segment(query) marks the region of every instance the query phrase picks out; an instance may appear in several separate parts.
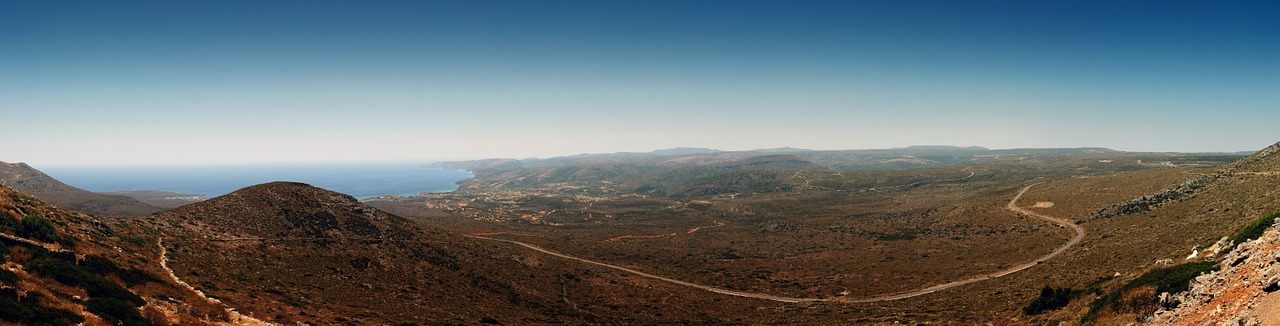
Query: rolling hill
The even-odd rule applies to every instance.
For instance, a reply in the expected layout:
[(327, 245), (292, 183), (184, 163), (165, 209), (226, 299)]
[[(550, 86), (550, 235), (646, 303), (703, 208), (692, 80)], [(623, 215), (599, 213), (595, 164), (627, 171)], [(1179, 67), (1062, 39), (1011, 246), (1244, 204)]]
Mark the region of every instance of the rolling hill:
[(162, 258), (153, 239), (129, 236), (129, 227), (120, 223), (122, 219), (91, 216), (55, 207), (39, 199), (0, 185), (0, 256), (4, 262), (0, 274), (0, 320), (18, 324), (39, 325), (70, 325), (82, 323), (92, 325), (202, 324), (206, 325), (251, 324), (247, 319), (238, 319), (221, 305), (180, 286), (157, 261)]
[(40, 198), (60, 207), (89, 214), (105, 216), (139, 216), (163, 210), (126, 196), (95, 193), (74, 187), (61, 182), (25, 163), (10, 163), (0, 162), (0, 183), (8, 186), (18, 191)]
[[(1170, 266), (1218, 263), (1234, 266), (1219, 253), (1184, 258), (1193, 250), (1207, 248), (1261, 215), (1280, 209), (1278, 144), (1229, 164), (1208, 167), (1132, 162), (1146, 154), (1102, 153), (1050, 154), (962, 167), (866, 172), (833, 170), (795, 152), (755, 155), (709, 163), (669, 165), (592, 160), (575, 170), (563, 165), (528, 167), (519, 161), (495, 160), (483, 163), (511, 180), (539, 177), (538, 184), (566, 177), (563, 183), (611, 181), (665, 186), (654, 195), (566, 196), (516, 192), (447, 194), (456, 205), (434, 206), (447, 198), (401, 204), (430, 208), (433, 215), (414, 221), (374, 208), (350, 196), (298, 183), (275, 181), (165, 211), (128, 218), (93, 216), (62, 209), (22, 192), (0, 185), (0, 239), (5, 263), (0, 275), (0, 320), (18, 323), (287, 324), (810, 324), (895, 322), (1025, 323), (1096, 322), (1104, 324), (1130, 321), (1155, 313), (1160, 292), (1140, 282)], [(1056, 227), (1004, 209), (1015, 203), (1037, 213), (1076, 220), (1087, 232), (1082, 241), (1056, 257), (1013, 274), (900, 300), (857, 303), (838, 300), (899, 292), (968, 277), (1034, 259), (1067, 239)], [(754, 293), (835, 299), (825, 302), (791, 303), (737, 297), (643, 276), (623, 269)], [(1064, 307), (1051, 307), (1033, 314), (1023, 312), (1041, 288), (1073, 289)], [(528, 215), (550, 223), (468, 220), (469, 214)], [(1246, 293), (1265, 303), (1265, 285)], [(850, 187), (823, 186), (823, 178), (849, 183)], [(530, 243), (561, 253), (534, 250), (512, 242)], [(983, 152), (972, 148), (942, 148), (946, 151)], [(1008, 201), (1020, 189), (1030, 189), (1018, 200)], [(608, 262), (612, 268), (572, 257)]]
[(713, 323), (730, 322), (734, 317), (716, 310), (689, 309), (678, 315), (660, 301), (705, 307), (731, 303), (665, 284), (654, 284), (605, 269), (596, 268), (439, 230), (364, 205), (352, 197), (298, 183), (276, 182), (242, 189), (224, 196), (139, 218), (134, 224), (136, 230), (155, 229), (169, 248), (169, 264), (180, 278), (247, 315), (278, 323), (338, 324), (463, 323), (497, 322), (515, 324), (606, 323), (618, 317), (640, 323), (659, 323), (692, 320)]

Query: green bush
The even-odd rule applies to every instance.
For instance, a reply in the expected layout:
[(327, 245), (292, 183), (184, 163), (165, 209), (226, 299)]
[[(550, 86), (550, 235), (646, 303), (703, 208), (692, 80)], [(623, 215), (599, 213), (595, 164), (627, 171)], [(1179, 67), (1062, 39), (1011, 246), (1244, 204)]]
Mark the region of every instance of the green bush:
[(26, 265), (26, 269), (35, 273), (52, 278), (64, 284), (84, 287), (91, 298), (112, 298), (132, 303), (136, 306), (140, 306), (145, 303), (140, 297), (111, 281), (92, 273), (77, 265), (65, 261), (45, 258), (34, 261)]
[(1272, 226), (1277, 218), (1280, 217), (1280, 210), (1266, 215), (1256, 220), (1251, 222), (1243, 227), (1230, 237), (1231, 244), (1239, 244), (1259, 238), (1268, 228)]
[(83, 268), (93, 273), (104, 276), (109, 274), (113, 274), (120, 278), (128, 286), (134, 286), (150, 282), (158, 282), (162, 280), (157, 277), (140, 269), (135, 268), (123, 269), (110, 260), (103, 256), (97, 255), (88, 255), (78, 264)]
[(1220, 268), (1216, 262), (1206, 261), (1202, 262), (1193, 262), (1181, 264), (1165, 268), (1154, 269), (1144, 274), (1114, 291), (1110, 292), (1091, 303), (1088, 313), (1083, 317), (1082, 324), (1096, 317), (1097, 313), (1107, 308), (1114, 308), (1119, 305), (1121, 296), (1128, 291), (1144, 286), (1155, 286), (1157, 294), (1164, 292), (1175, 294), (1189, 290), (1190, 281), (1202, 274), (1216, 271)]
[(1168, 292), (1172, 294), (1180, 293), (1188, 290), (1190, 281), (1202, 274), (1217, 271), (1219, 267), (1216, 262), (1207, 261), (1202, 262), (1196, 262), (1186, 263), (1165, 268), (1158, 268), (1144, 274), (1128, 284), (1124, 287), (1130, 289), (1149, 284), (1156, 285), (1156, 293)]
[(143, 270), (135, 268), (131, 268), (119, 271), (115, 274), (129, 286), (134, 286), (151, 282), (163, 282), (160, 278)]
[(99, 255), (87, 255), (78, 263), (82, 268), (90, 272), (101, 275), (114, 273), (120, 270), (120, 269), (115, 263), (103, 256)]
[(33, 238), (47, 242), (52, 242), (58, 239), (56, 228), (48, 219), (37, 215), (29, 215), (21, 220), (20, 225), (17, 232), (19, 236)]
[(46, 307), (39, 305), (39, 295), (31, 294), (20, 297), (11, 289), (6, 289), (0, 297), (0, 320), (12, 322), (24, 325), (43, 325), (58, 326), (79, 324), (85, 321), (82, 317), (70, 311)]
[(1069, 303), (1073, 296), (1073, 292), (1071, 288), (1052, 288), (1047, 286), (1042, 289), (1040, 296), (1034, 300), (1027, 306), (1023, 308), (1024, 314), (1033, 315), (1052, 310), (1064, 307)]
[(139, 311), (135, 306), (128, 302), (113, 298), (92, 298), (85, 303), (85, 309), (90, 312), (116, 325), (135, 326), (148, 326), (152, 324), (141, 315)]
[(13, 284), (19, 280), (19, 276), (15, 273), (6, 269), (0, 268), (0, 282), (8, 284)]
[(20, 219), (6, 210), (4, 211), (0, 211), (0, 229), (7, 230), (11, 230), (16, 232), (20, 224)]

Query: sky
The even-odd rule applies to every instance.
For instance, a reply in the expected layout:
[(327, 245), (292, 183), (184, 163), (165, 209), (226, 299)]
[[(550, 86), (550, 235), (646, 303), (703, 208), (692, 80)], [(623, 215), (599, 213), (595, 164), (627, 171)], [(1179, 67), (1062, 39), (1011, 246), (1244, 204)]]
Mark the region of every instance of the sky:
[(940, 144), (997, 148), (1040, 147), (1106, 147), (1125, 151), (1254, 151), (1280, 140), (1275, 123), (1280, 120), (1280, 2), (1178, 1), (232, 1), (0, 1), (0, 122), (4, 129), (0, 161), (53, 165), (130, 165), (474, 159), (492, 157), (536, 157), (689, 147), (741, 150), (762, 148), (861, 149)]

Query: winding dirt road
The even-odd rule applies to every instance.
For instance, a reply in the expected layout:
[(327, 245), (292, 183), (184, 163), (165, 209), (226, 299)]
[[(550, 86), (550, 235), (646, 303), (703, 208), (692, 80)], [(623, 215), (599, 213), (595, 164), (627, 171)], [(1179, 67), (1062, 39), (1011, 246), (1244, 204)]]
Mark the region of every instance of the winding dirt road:
[(1003, 270), (970, 278), (932, 286), (907, 292), (858, 299), (844, 298), (808, 298), (788, 297), (738, 291), (697, 284), (652, 274), (616, 265), (581, 258), (549, 250), (530, 244), (512, 240), (493, 238), (476, 235), (464, 235), (472, 238), (509, 243), (525, 247), (549, 255), (626, 272), (644, 277), (721, 294), (790, 303), (811, 302), (834, 302), (865, 303), (898, 300), (932, 293), (943, 290), (1012, 274), (1040, 264), (1060, 254), (1081, 241), (1085, 234), (1084, 229), (1069, 220), (1050, 216), (1034, 212), (1017, 206), (1017, 202), (1029, 189), (1041, 183), (1036, 183), (1025, 187), (1007, 204), (1006, 208), (1018, 213), (1046, 220), (1072, 230), (1076, 233), (1074, 238), (1054, 251), (1031, 262), (1022, 264)]
[(503, 242), (514, 244), (553, 256), (595, 265), (622, 271), (645, 277), (659, 280), (675, 284), (704, 290), (717, 293), (729, 295), (762, 299), (784, 302), (809, 302), (826, 301), (826, 299), (785, 297), (762, 294), (737, 291), (719, 288), (697, 284), (651, 274), (629, 268), (585, 259), (545, 249), (537, 246), (522, 242), (511, 240), (502, 239), (471, 235), (465, 235), (463, 236), (480, 239)]

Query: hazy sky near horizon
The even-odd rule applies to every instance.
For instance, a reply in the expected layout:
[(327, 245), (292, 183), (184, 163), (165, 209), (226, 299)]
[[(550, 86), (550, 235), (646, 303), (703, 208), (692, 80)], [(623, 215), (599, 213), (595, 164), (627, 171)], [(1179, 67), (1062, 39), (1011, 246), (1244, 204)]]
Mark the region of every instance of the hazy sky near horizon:
[(467, 158), (552, 156), (594, 152), (642, 151), (683, 146), (734, 150), (790, 146), (817, 149), (887, 148), (921, 144), (975, 145), (995, 148), (1096, 146), (1138, 151), (1238, 151), (1259, 149), (1280, 139), (1280, 2), (1182, 1), (196, 1), (4, 1), (0, 3), (0, 111), (6, 134), (0, 145), (0, 161), (24, 161), (39, 165), (156, 164), (463, 159)]

